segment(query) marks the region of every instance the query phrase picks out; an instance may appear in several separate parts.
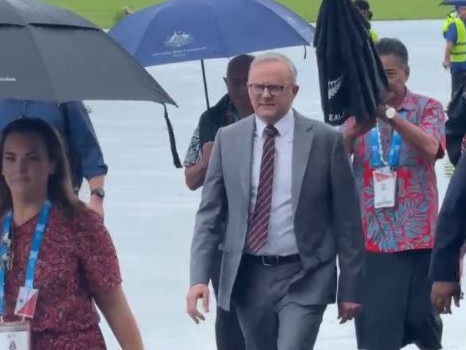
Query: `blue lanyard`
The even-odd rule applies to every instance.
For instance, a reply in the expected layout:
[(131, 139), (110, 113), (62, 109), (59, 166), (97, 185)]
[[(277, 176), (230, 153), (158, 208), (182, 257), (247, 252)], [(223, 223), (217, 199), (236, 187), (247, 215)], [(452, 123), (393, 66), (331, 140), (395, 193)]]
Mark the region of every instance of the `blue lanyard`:
[[(32, 289), (34, 285), (34, 280), (35, 270), (42, 241), (49, 218), (51, 203), (47, 200), (42, 207), (33, 238), (26, 271), (25, 288)], [(6, 272), (6, 268), (9, 258), (11, 242), (10, 234), (12, 218), (12, 211), (10, 210), (6, 215), (3, 222), (2, 233), (2, 239), (0, 245), (0, 254), (1, 258), (0, 265), (0, 316), (3, 316), (5, 312), (5, 292)]]
[[(383, 152), (381, 142), (380, 128), (377, 126), (372, 129), (370, 133), (371, 145), (371, 151), (372, 155), (371, 160), (371, 166), (376, 169), (388, 165), (391, 169), (395, 169), (399, 166), (399, 162), (402, 144), (402, 138), (396, 130), (393, 131), (389, 153), (388, 164), (383, 158)], [(406, 111), (400, 112), (400, 116), (404, 119), (406, 118)]]

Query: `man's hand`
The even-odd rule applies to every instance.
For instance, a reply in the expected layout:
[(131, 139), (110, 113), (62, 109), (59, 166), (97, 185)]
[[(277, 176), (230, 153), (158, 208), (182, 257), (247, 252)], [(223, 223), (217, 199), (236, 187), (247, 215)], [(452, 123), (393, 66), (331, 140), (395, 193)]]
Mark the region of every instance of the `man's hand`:
[(362, 124), (356, 121), (356, 118), (352, 116), (348, 118), (345, 122), (343, 126), (343, 134), (344, 142), (347, 150), (351, 155), (354, 151), (354, 145), (356, 141), (359, 137), (364, 135), (375, 126), (375, 122), (366, 124)]
[(371, 123), (363, 124), (359, 123), (356, 119), (356, 118), (352, 116), (347, 119), (344, 124), (344, 134), (351, 138), (355, 139), (366, 134), (369, 131), (375, 126), (375, 121)]
[[(204, 321), (205, 319), (205, 313), (209, 313), (209, 290), (207, 285), (203, 284), (196, 284), (191, 287), (188, 292), (186, 299), (187, 313), (194, 321), (197, 325), (201, 320)], [(204, 314), (197, 309), (197, 303), (199, 299), (202, 299), (202, 307)]]
[(207, 142), (202, 146), (200, 163), (202, 163), (206, 168), (209, 162), (214, 143), (212, 142)]
[(362, 305), (360, 304), (348, 302), (339, 302), (338, 305), (338, 319), (340, 320), (340, 324), (342, 324), (354, 318), (362, 308)]
[(446, 69), (450, 68), (450, 64), (451, 64), (449, 60), (444, 60), (442, 63), (443, 68)]
[(460, 305), (461, 292), (461, 288), (459, 283), (451, 282), (437, 282), (439, 281), (433, 283), (431, 295), (431, 301), (433, 305), (438, 313), (444, 313), (451, 314), (451, 304), (452, 298), (456, 306), (459, 307)]
[(103, 220), (104, 216), (103, 199), (99, 197), (96, 195), (91, 195), (89, 200), (88, 207), (98, 213), (102, 218)]

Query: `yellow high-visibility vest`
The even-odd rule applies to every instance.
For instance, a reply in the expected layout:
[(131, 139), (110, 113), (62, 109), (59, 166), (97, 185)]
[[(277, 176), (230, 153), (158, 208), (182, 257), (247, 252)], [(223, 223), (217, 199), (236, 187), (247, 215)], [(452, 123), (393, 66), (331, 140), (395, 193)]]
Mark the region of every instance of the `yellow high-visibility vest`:
[(464, 22), (460, 18), (456, 18), (454, 21), (457, 31), (457, 40), (452, 49), (450, 57), (450, 61), (457, 63), (466, 62), (466, 28)]
[(455, 11), (453, 11), (449, 13), (442, 27), (442, 33), (444, 36), (447, 32), (450, 25), (455, 22), (456, 17), (457, 18), (455, 14)]
[(379, 38), (377, 33), (371, 28), (370, 27), (369, 32), (371, 37), (373, 42), (379, 41), (378, 40)]

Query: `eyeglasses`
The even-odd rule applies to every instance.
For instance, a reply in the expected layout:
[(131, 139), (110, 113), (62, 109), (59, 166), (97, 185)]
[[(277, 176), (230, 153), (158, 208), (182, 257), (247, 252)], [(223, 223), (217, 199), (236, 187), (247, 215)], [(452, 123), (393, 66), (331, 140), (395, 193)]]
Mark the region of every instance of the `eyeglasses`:
[(263, 94), (266, 89), (270, 95), (274, 96), (278, 96), (282, 94), (282, 93), (289, 85), (268, 84), (256, 84), (252, 83), (247, 85), (253, 95), (259, 95), (259, 96)]

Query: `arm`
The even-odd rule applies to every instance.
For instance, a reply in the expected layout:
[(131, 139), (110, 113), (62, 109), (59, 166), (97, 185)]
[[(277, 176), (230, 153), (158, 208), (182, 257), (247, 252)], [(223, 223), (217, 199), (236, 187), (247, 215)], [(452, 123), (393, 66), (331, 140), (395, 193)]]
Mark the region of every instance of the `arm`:
[(224, 215), (226, 207), (226, 198), (223, 175), (221, 149), (221, 129), (217, 135), (213, 148), (210, 164), (207, 171), (202, 191), (202, 196), (200, 205), (196, 216), (194, 232), (191, 249), (190, 273), (191, 285), (198, 284), (208, 284), (211, 276), (211, 265), (213, 260), (213, 256), (218, 248), (218, 244), (223, 233), (221, 230), (218, 230), (218, 226)]
[(90, 191), (95, 188), (94, 186), (102, 186), (104, 178), (108, 170), (108, 166), (105, 164), (103, 154), (90, 118), (82, 102), (70, 102), (66, 104), (66, 115), (68, 127), (67, 134), (68, 142), (72, 150), (78, 156), (82, 169), (82, 174), (88, 182)]
[(331, 161), (332, 212), (333, 212), (334, 233), (336, 237), (338, 258), (340, 270), (338, 292), (338, 302), (347, 302), (360, 303), (362, 298), (362, 280), (363, 262), (365, 249), (360, 206), (354, 178), (349, 158), (348, 158), (342, 136), (340, 134), (334, 142)]
[(408, 143), (412, 146), (429, 162), (435, 162), (436, 159), (443, 157), (445, 146), (444, 127), (445, 117), (442, 106), (437, 101), (429, 101), (425, 108), (421, 117), (421, 121), (419, 126), (415, 125), (396, 114), (394, 118), (390, 122), (400, 135), (402, 137), (403, 141)]
[(143, 349), (140, 335), (133, 316), (131, 312), (121, 286), (122, 280), (117, 255), (112, 239), (103, 222), (96, 213), (89, 209), (83, 207), (71, 224), (75, 231), (74, 248), (78, 260), (80, 277), (83, 281), (81, 288), (84, 293), (92, 295), (108, 322), (120, 344), (124, 350)]
[(121, 286), (112, 288), (94, 291), (93, 295), (97, 305), (102, 312), (119, 343), (123, 350), (144, 350), (142, 339), (134, 317), (131, 311)]
[(458, 263), (460, 256), (460, 251), (466, 237), (466, 216), (464, 212), (466, 205), (466, 156), (463, 154), (460, 159), (452, 178), (449, 183), (445, 197), (438, 218), (435, 235), (435, 241), (431, 259), (430, 276), (434, 281), (459, 282), (459, 267)]
[(203, 185), (205, 178), (210, 159), (213, 146), (213, 142), (206, 142), (202, 147), (201, 155), (199, 161), (195, 164), (191, 166), (186, 167), (185, 172), (186, 184), (191, 190), (195, 190)]
[(201, 187), (204, 181), (207, 170), (208, 165), (203, 162), (199, 161), (197, 164), (190, 166), (185, 167), (185, 180), (186, 184), (189, 189), (194, 191)]
[(451, 62), (451, 59), (450, 59), (453, 46), (453, 44), (451, 41), (447, 41), (444, 52), (443, 66), (446, 68), (448, 68)]
[(364, 125), (357, 122), (355, 117), (349, 117), (342, 126), (341, 129), (345, 146), (348, 153), (353, 154), (355, 150), (355, 144), (358, 138), (364, 136), (368, 132), (376, 125), (375, 121), (371, 123)]
[(457, 33), (456, 23), (454, 22), (449, 25), (447, 32), (445, 34), (446, 44), (444, 52), (444, 57), (442, 65), (446, 69), (450, 66), (451, 60), (451, 55), (453, 47), (457, 41), (458, 34)]
[(194, 131), (191, 139), (189, 147), (186, 154), (184, 162), (185, 170), (185, 182), (187, 186), (190, 190), (196, 190), (201, 187), (204, 181), (208, 163), (203, 160), (201, 155), (199, 133), (199, 123)]
[[(82, 102), (70, 102), (65, 105), (66, 130), (67, 140), (73, 158), (77, 156), (77, 163), (71, 168), (74, 172), (81, 170), (89, 185), (89, 191), (100, 188), (104, 188), (105, 177), (107, 173), (108, 168), (104, 161), (102, 152), (93, 126), (88, 113)], [(89, 207), (96, 211), (102, 217), (104, 216), (103, 199), (96, 195), (91, 195), (89, 201)], [(74, 168), (79, 167), (79, 169)]]
[(204, 183), (201, 202), (197, 213), (193, 238), (191, 247), (190, 270), (190, 287), (186, 300), (186, 307), (188, 315), (197, 323), (201, 320), (205, 319), (204, 315), (197, 310), (197, 301), (201, 298), (204, 312), (209, 312), (209, 294), (208, 285), (211, 275), (213, 260), (224, 230), (218, 230), (218, 224), (223, 218), (226, 206), (226, 197), (223, 176), (221, 153), (221, 128), (216, 137), (213, 148), (211, 160), (209, 165)]

